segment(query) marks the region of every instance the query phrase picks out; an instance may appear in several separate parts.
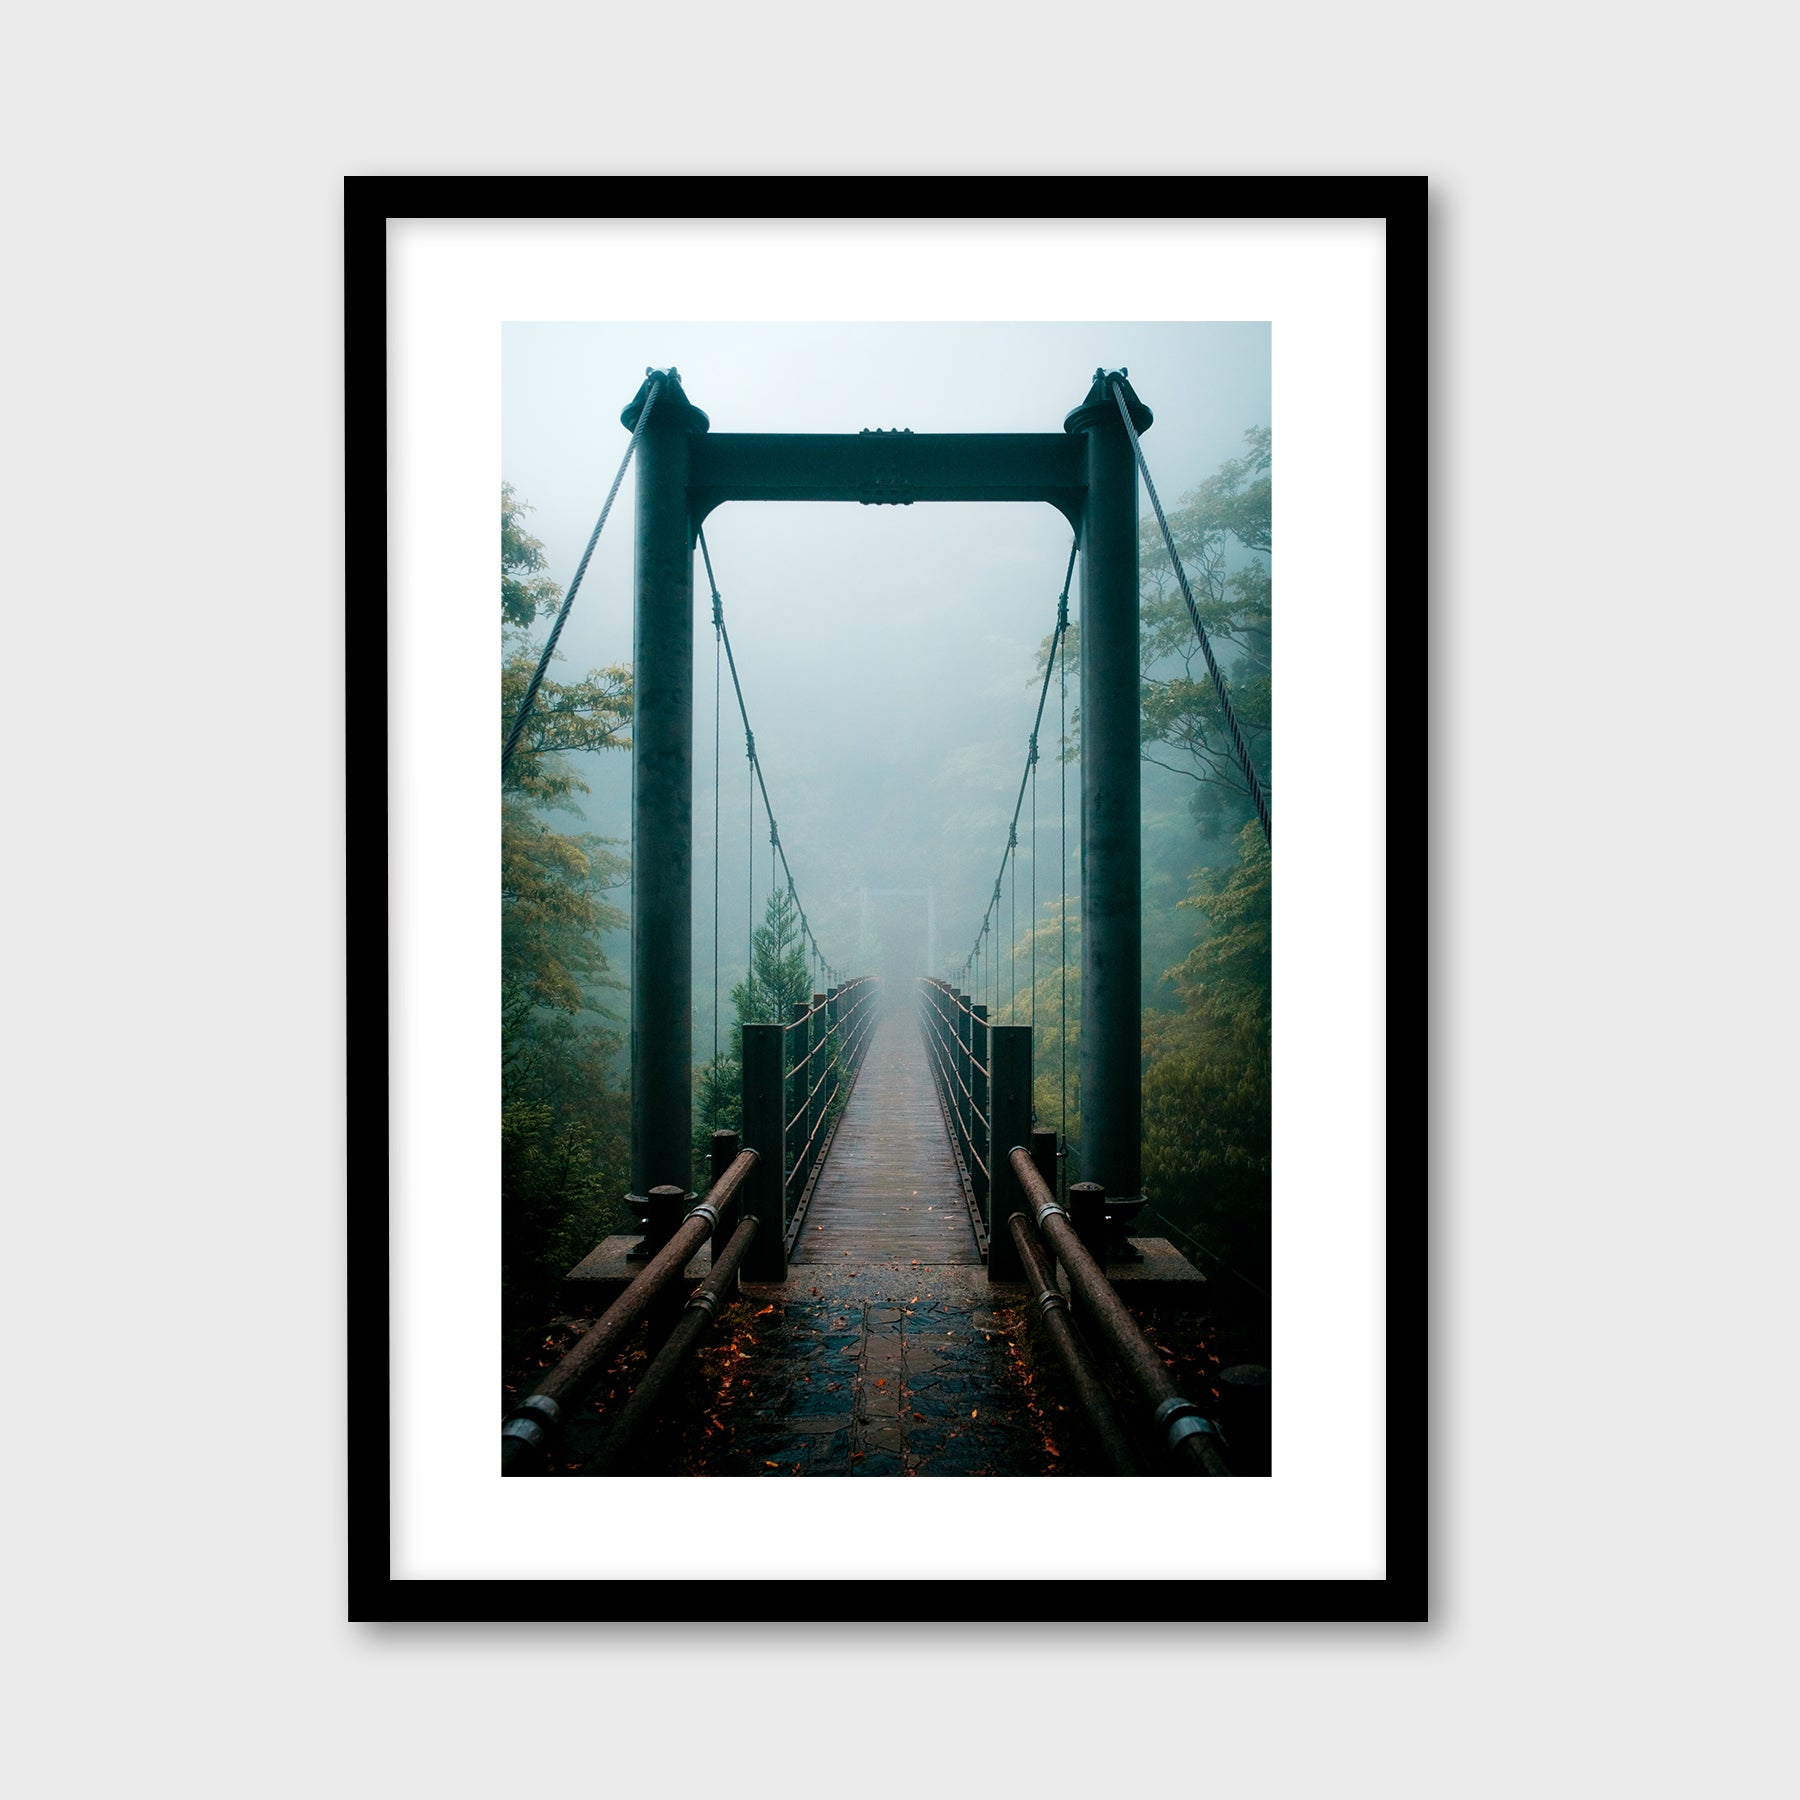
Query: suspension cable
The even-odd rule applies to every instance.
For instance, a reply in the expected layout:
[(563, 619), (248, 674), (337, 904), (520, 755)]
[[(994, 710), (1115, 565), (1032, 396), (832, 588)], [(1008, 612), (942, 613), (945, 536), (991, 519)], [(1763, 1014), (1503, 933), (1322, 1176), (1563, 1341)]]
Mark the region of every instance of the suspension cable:
[[(787, 880), (787, 889), (798, 913), (802, 935), (822, 964), (826, 962), (798, 893), (769, 797), (761, 762), (756, 749), (727, 626), (724, 621), (722, 599), (717, 588), (703, 529), (698, 537), (714, 605), (720, 638), (746, 735), (746, 750), (756, 787), (760, 791), (770, 830), (771, 856), (771, 894), (777, 890), (775, 868), (777, 857)], [(752, 903), (752, 968), (753, 958), (754, 915)]]
[(719, 1057), (720, 997), (720, 897), (721, 824), (722, 637), (722, 612), (716, 603), (714, 609), (715, 641), (715, 742), (713, 876), (713, 1002), (712, 1063), (714, 1067), (714, 1086), (716, 1090), (716, 1067)]
[[(1066, 595), (1059, 609), (1059, 623), (1064, 639), (1061, 647), (1059, 725), (1060, 823), (1060, 878), (1061, 900), (1059, 911), (1060, 940), (1059, 969), (1060, 1109), (1058, 1125), (1066, 1146), (1068, 1113), (1067, 1096), (1067, 1061), (1069, 1037), (1067, 1014), (1068, 933), (1067, 806), (1068, 741), (1067, 734), (1067, 663), (1066, 640), (1067, 605)], [(1066, 1151), (1059, 1161), (1059, 1173), (1066, 1177)], [(1067, 1183), (1062, 1183), (1065, 1196)]]
[(502, 767), (503, 779), (532, 709), (557, 643), (627, 469), (661, 391), (663, 378), (660, 374), (652, 374), (648, 383), (645, 401), (588, 543), (558, 613), (503, 746)]
[[(1017, 920), (1017, 854), (1012, 857), (1009, 881), (1009, 944), (1008, 967), (1008, 1023), (1016, 1022), (1017, 980), (1017, 955), (1016, 942)], [(1011, 836), (1009, 847), (1017, 852), (1016, 827)]]
[[(982, 951), (984, 937), (991, 923), (997, 927), (1004, 877), (1017, 845), (1017, 828), (1032, 767), (1034, 751), (1029, 754), (1022, 774), (1008, 830), (1008, 840), (974, 947), (964, 966), (966, 972)], [(1057, 621), (1039, 695), (1031, 736), (1033, 746), (1041, 722), (1058, 651), (1067, 628), (1067, 597), (1073, 574), (1079, 542), (1072, 541), (1062, 592), (1059, 597)], [(995, 998), (997, 1003), (998, 966), (997, 933), (994, 947)]]
[(1271, 845), (1269, 812), (1265, 795), (1199, 612), (1184, 568), (1153, 481), (1120, 382), (1114, 377), (1108, 383), (1127, 431), (1210, 674), (1212, 685), (1229, 731), (1234, 753), (1245, 779), (1267, 845)]
[(747, 880), (747, 941), (746, 990), (753, 1002), (754, 996), (754, 937), (755, 809), (756, 801), (754, 755), (753, 750), (747, 750), (749, 779), (747, 798), (747, 843), (746, 858)]

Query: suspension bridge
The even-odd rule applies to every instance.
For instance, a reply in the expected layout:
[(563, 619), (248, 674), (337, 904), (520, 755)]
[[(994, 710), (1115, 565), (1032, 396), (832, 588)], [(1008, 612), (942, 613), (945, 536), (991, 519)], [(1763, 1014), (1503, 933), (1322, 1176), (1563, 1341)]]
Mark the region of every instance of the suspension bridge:
[[(598, 1316), (501, 1420), (506, 1474), (631, 1474), (694, 1370), (725, 1309), (747, 1297), (757, 1308), (700, 1406), (742, 1416), (704, 1472), (1030, 1473), (1065, 1435), (1096, 1472), (1231, 1474), (1217, 1413), (1179, 1386), (1126, 1299), (1205, 1308), (1205, 1279), (1166, 1240), (1132, 1237), (1141, 1191), (1138, 484), (1141, 473), (1182, 587), (1240, 769), (1266, 836), (1268, 805), (1157, 497), (1141, 442), (1153, 419), (1123, 371), (1100, 371), (1057, 433), (716, 434), (672, 370), (651, 370), (621, 417), (632, 438), (502, 751), (507, 767), (625, 472), (635, 455), (631, 1206), (643, 1230), (596, 1246), (564, 1282), (570, 1305)], [(1050, 504), (1073, 532), (1024, 764), (992, 891), (967, 956), (954, 970), (935, 967), (936, 901), (931, 902), (932, 971), (904, 995), (832, 963), (818, 941), (779, 832), (704, 535), (706, 517), (723, 503), (754, 500), (904, 504), (969, 500)], [(743, 1025), (739, 1131), (715, 1131), (706, 1192), (693, 1192), (694, 639), (696, 550), (710, 590), (718, 669), (729, 669), (754, 785), (816, 988), (785, 1017)], [(1080, 1097), (1083, 1181), (1069, 1181), (1060, 1136), (1034, 1118), (1034, 1024), (992, 1018), (1015, 958), (1021, 823), (1029, 800), (1030, 918), (1036, 919), (1039, 740), (1054, 683), (1067, 733), (1069, 593), (1080, 567), (1080, 1034), (1073, 1072), (1060, 1031), (1058, 1075), (1065, 1119), (1071, 1073)], [(1078, 1421), (1053, 1427), (1018, 1369), (1026, 1319)], [(1254, 1427), (1259, 1370), (1228, 1386)], [(715, 1064), (719, 952), (714, 940)]]

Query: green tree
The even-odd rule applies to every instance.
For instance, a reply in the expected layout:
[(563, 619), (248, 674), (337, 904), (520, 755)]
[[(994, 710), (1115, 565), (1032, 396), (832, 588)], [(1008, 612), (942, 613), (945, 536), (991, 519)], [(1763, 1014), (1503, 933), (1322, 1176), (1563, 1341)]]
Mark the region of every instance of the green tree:
[[(1170, 530), (1265, 793), (1270, 791), (1271, 705), (1271, 429), (1265, 425), (1246, 432), (1246, 455), (1227, 461), (1168, 513)], [(1142, 523), (1139, 566), (1144, 758), (1195, 782), (1193, 813), (1208, 836), (1233, 831), (1253, 814), (1247, 785), (1233, 753), (1224, 717), (1160, 530), (1153, 515)]]
[[(1080, 921), (1076, 896), (1069, 896), (1066, 932), (1060, 895), (1045, 901), (1043, 923), (1022, 934), (1014, 956), (1017, 997), (1001, 1008), (996, 1022), (1033, 1025), (1033, 1113), (1037, 1123), (1061, 1131), (1071, 1158), (1078, 1158), (1080, 1135), (1078, 1048), (1080, 1020)], [(1031, 974), (1034, 939), (1036, 954), (1035, 984)], [(1061, 959), (1066, 935), (1068, 958), (1066, 967)]]
[[(1266, 793), (1270, 793), (1272, 436), (1269, 426), (1248, 429), (1244, 456), (1229, 460), (1167, 512), (1170, 528), (1239, 722)], [(1196, 784), (1190, 808), (1206, 837), (1230, 835), (1253, 814), (1247, 786), (1233, 754), (1224, 718), (1160, 529), (1152, 513), (1140, 521), (1140, 635), (1142, 756), (1148, 761)], [(1079, 667), (1079, 621), (1068, 627), (1064, 654), (1071, 669)], [(1052, 640), (1047, 636), (1040, 645), (1033, 685), (1041, 678)], [(1072, 754), (1079, 754), (1079, 705), (1071, 719)]]
[[(622, 926), (626, 916), (607, 897), (627, 879), (627, 865), (608, 840), (552, 827), (548, 814), (581, 815), (577, 796), (588, 792), (570, 753), (627, 748), (631, 705), (630, 672), (615, 666), (568, 683), (547, 680), (501, 784), (501, 1020), (503, 1312), (509, 1328), (536, 1328), (553, 1301), (557, 1280), (620, 1216), (628, 1169), (628, 1098), (614, 1071), (623, 1038), (607, 996), (615, 988), (601, 946), (601, 932)], [(530, 630), (537, 617), (554, 610), (562, 591), (546, 574), (542, 546), (520, 523), (528, 508), (502, 484), (501, 727), (504, 740), (540, 652)]]
[(751, 1022), (787, 1022), (795, 1005), (809, 1001), (812, 993), (798, 908), (788, 891), (777, 889), (767, 897), (764, 920), (754, 932), (752, 962), (745, 980), (733, 986), (731, 997), (738, 1027)]
[(1235, 868), (1196, 870), (1185, 906), (1200, 912), (1209, 928), (1193, 951), (1168, 973), (1182, 1001), (1180, 1011), (1145, 1014), (1144, 1181), (1161, 1212), (1200, 1235), (1211, 1251), (1265, 1287), (1268, 1280), (1271, 1159), (1271, 865), (1259, 824), (1253, 819), (1237, 835)]
[(531, 509), (518, 500), (510, 483), (502, 482), (502, 625), (527, 629), (541, 612), (550, 610), (561, 596), (562, 589), (546, 574), (547, 563), (541, 542), (526, 532), (520, 522), (523, 514)]
[(696, 1185), (704, 1189), (713, 1130), (741, 1130), (742, 1026), (751, 1023), (787, 1023), (796, 1005), (810, 1001), (812, 990), (797, 905), (785, 890), (777, 889), (768, 896), (763, 922), (753, 932), (751, 963), (745, 977), (730, 990), (734, 1017), (729, 1050), (699, 1069), (696, 1090), (696, 1116), (693, 1141)]
[[(591, 671), (579, 681), (564, 683), (545, 678), (504, 779), (504, 791), (541, 806), (589, 791), (566, 760), (568, 753), (628, 748), (632, 703), (631, 670), (621, 664)], [(517, 499), (510, 484), (502, 483), (502, 571), (501, 592), (503, 650), (501, 704), (503, 738), (515, 718), (541, 651), (530, 633), (536, 619), (554, 612), (563, 590), (547, 575), (542, 543), (523, 529), (522, 517), (531, 507)]]

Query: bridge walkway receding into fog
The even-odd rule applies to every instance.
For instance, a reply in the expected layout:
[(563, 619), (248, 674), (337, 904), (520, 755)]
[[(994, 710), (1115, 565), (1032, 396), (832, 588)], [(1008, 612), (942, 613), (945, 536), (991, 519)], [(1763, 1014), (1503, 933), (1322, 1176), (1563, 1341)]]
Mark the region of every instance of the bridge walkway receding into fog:
[(894, 1262), (924, 1266), (980, 1265), (981, 1259), (959, 1175), (929, 1071), (923, 1038), (911, 1007), (892, 1004), (877, 1026), (804, 1218), (791, 1260), (799, 1264)]

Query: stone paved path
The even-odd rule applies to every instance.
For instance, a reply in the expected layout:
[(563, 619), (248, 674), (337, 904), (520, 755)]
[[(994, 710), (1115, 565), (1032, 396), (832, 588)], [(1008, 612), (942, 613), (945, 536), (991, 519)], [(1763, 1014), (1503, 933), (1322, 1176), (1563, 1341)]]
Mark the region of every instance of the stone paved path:
[(837, 1475), (1034, 1474), (1056, 1472), (1062, 1435), (1048, 1428), (1016, 1353), (1022, 1322), (1015, 1302), (994, 1303), (981, 1268), (929, 1272), (863, 1264), (852, 1274), (826, 1274), (792, 1297), (777, 1289), (747, 1289), (737, 1311), (747, 1314), (695, 1360), (694, 1395), (718, 1398), (702, 1415), (685, 1451), (708, 1473)]

